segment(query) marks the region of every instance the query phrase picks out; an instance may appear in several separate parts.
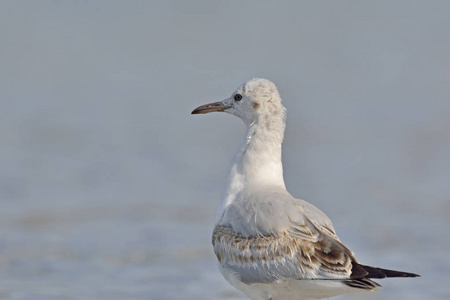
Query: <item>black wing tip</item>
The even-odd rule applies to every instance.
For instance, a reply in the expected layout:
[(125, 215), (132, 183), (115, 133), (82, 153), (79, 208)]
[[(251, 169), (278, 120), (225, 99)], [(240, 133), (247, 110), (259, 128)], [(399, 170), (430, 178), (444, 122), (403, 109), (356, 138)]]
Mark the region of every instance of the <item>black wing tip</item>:
[(417, 277), (421, 277), (422, 276), (414, 273), (412, 273), (402, 272), (404, 273), (400, 276), (397, 277), (409, 277), (413, 278)]
[(355, 278), (378, 278), (378, 279), (394, 277), (420, 277), (420, 275), (412, 273), (400, 271), (384, 269), (380, 268), (363, 265), (358, 264), (354, 263), (352, 270), (352, 277)]
[(379, 287), (382, 287), (379, 284), (369, 279), (380, 279), (392, 277), (404, 277), (402, 278), (411, 277), (422, 277), (417, 274), (399, 271), (385, 269), (379, 268), (363, 265), (353, 262), (351, 278), (342, 282), (350, 287), (362, 289), (367, 290), (375, 290)]

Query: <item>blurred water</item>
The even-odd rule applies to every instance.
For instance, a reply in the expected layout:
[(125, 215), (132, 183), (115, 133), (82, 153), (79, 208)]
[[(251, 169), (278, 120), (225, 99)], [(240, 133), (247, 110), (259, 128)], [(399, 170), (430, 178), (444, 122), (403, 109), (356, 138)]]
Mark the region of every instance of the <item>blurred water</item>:
[(290, 192), (317, 205), (329, 215), (342, 239), (363, 263), (419, 273), (422, 278), (382, 280), (384, 288), (376, 293), (343, 296), (339, 299), (449, 299), (449, 281), (450, 214), (450, 22), (447, 1), (307, 2), (288, 3), (176, 1), (3, 1), (0, 5), (0, 139), (0, 299), (245, 299), (219, 275), (210, 240), (214, 212), (230, 161), (243, 136), (244, 128), (240, 121), (227, 115), (190, 116), (190, 111), (198, 105), (226, 98), (238, 85), (254, 76), (272, 79), (278, 86), (289, 113), (284, 149), (285, 179)]

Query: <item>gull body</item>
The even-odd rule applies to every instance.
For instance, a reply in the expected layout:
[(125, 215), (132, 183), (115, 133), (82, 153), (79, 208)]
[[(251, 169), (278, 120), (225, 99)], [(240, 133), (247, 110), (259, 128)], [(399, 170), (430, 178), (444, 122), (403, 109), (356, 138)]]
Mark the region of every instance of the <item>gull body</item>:
[(220, 202), (216, 212), (212, 243), (219, 262), (220, 270), (227, 281), (252, 299), (318, 299), (353, 292), (375, 290), (380, 286), (368, 278), (403, 277), (416, 277), (416, 274), (382, 269), (361, 265), (354, 256), (353, 252), (340, 241), (329, 218), (315, 206), (303, 200), (294, 198), (286, 189), (284, 181), (281, 157), (282, 151), (281, 146), (284, 136), (286, 111), (276, 87), (270, 80), (255, 78), (243, 84), (226, 100), (200, 106), (191, 113), (198, 114), (213, 112), (226, 112), (237, 116), (245, 122), (247, 128), (245, 140), (234, 158), (229, 174), (225, 193)]

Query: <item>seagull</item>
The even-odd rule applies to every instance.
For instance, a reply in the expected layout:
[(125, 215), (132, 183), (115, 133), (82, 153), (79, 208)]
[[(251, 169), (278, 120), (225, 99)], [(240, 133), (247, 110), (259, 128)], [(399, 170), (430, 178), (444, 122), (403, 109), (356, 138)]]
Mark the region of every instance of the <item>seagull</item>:
[(302, 299), (300, 300), (327, 298), (346, 293), (377, 290), (380, 286), (371, 278), (402, 277), (420, 277), (416, 274), (384, 269), (360, 264), (351, 250), (340, 241), (330, 220), (323, 212), (313, 205), (303, 200), (294, 198), (286, 189), (283, 176), (281, 145), (284, 137), (286, 112), (276, 86), (267, 79), (254, 78), (243, 84), (227, 99), (201, 106), (193, 110), (191, 114), (203, 114), (213, 112), (225, 112), (236, 116), (243, 120), (247, 128), (245, 139), (234, 159), (229, 174), (225, 192), (216, 211), (214, 230), (212, 236), (214, 252), (218, 260), (220, 271), (228, 282), (252, 299), (257, 300)]

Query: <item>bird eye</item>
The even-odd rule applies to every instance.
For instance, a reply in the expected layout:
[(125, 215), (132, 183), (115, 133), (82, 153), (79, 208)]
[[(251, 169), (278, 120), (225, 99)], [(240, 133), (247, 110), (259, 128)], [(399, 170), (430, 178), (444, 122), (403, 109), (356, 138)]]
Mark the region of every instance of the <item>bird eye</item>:
[(237, 94), (234, 96), (234, 100), (236, 101), (240, 101), (242, 99), (242, 95), (241, 94)]

